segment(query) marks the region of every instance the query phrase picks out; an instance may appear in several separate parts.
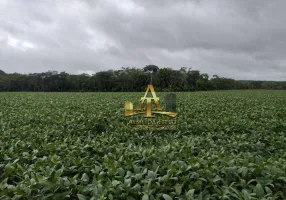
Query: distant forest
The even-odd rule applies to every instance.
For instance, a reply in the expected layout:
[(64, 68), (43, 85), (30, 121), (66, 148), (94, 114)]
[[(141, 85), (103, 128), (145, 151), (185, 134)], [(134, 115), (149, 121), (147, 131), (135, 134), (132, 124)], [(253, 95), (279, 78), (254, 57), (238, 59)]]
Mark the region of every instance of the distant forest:
[(63, 72), (51, 71), (40, 73), (22, 74), (16, 73), (8, 74), (1, 70), (0, 71), (0, 91), (22, 91), (45, 92), (63, 92), (67, 91), (74, 92), (126, 92), (144, 91), (147, 84), (152, 83), (157, 91), (195, 91), (218, 90), (245, 89), (286, 89), (286, 81), (241, 81), (228, 78), (220, 77), (217, 74), (210, 78), (208, 74), (189, 68), (183, 67), (179, 70), (175, 70), (170, 68), (160, 68), (155, 65), (148, 65), (141, 69), (127, 67), (119, 70), (111, 70), (98, 72), (92, 75), (84, 74), (76, 75)]

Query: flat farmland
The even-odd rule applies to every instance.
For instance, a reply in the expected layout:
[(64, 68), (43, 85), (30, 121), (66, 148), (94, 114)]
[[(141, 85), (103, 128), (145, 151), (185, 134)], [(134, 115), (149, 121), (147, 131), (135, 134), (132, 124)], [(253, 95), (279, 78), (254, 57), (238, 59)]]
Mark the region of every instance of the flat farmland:
[[(130, 199), (167, 199), (286, 199), (286, 95), (285, 91), (251, 90), (176, 93), (178, 118), (177, 131), (136, 131), (125, 123), (127, 119), (124, 115), (124, 102), (130, 100), (137, 105), (144, 92), (136, 93), (0, 93), (0, 199)], [(163, 106), (166, 93), (157, 93)]]

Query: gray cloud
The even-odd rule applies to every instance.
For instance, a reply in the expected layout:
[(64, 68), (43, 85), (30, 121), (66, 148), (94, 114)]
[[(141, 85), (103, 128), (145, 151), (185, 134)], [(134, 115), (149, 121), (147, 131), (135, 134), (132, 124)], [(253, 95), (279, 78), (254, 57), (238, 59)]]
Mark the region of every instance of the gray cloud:
[(66, 71), (72, 73), (95, 72), (108, 69), (118, 69), (124, 66), (133, 66), (141, 68), (147, 64), (155, 64), (161, 67), (167, 67), (178, 68), (182, 66), (191, 67), (205, 73), (214, 74), (239, 79), (286, 80), (286, 28), (284, 20), (286, 16), (284, 9), (286, 5), (285, 0), (187, 0), (152, 1), (148, 0), (123, 0), (119, 1), (107, 0), (86, 1), (82, 0), (0, 0), (0, 69), (9, 72), (19, 72), (23, 73), (40, 72), (49, 70)]

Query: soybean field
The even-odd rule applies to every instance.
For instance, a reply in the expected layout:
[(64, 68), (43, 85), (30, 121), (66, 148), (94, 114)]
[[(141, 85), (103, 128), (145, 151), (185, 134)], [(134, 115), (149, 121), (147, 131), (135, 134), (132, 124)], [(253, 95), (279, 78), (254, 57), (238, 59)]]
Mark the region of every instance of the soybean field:
[[(94, 199), (150, 200), (155, 199), (175, 200), (180, 199), (270, 199), (286, 199), (286, 91), (250, 90), (234, 91), (188, 92), (177, 93), (177, 129), (170, 131), (137, 131), (127, 125), (124, 113), (124, 104), (127, 99), (137, 103), (145, 92), (127, 93), (116, 92), (112, 93), (29, 93), (24, 92), (14, 93), (0, 93), (0, 199), (30, 200), (37, 199)], [(167, 93), (156, 93), (162, 100)]]

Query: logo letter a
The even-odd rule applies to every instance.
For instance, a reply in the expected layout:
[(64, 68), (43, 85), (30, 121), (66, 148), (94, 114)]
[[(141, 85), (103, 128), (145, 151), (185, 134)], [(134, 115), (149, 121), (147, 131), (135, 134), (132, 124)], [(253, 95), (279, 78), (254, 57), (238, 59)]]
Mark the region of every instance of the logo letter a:
[[(156, 104), (156, 109), (157, 111), (161, 111), (163, 109), (160, 106), (159, 102), (159, 98), (157, 97), (155, 92), (154, 89), (153, 85), (148, 85), (147, 89), (145, 93), (144, 97), (141, 97), (140, 104), (137, 110), (141, 111), (144, 109), (142, 108), (145, 100), (147, 100), (147, 113), (150, 108), (151, 110), (151, 106), (152, 105), (148, 105), (148, 101), (149, 103), (150, 104), (152, 99), (153, 101), (154, 99), (155, 106)], [(149, 90), (151, 91), (152, 97), (147, 97)]]

